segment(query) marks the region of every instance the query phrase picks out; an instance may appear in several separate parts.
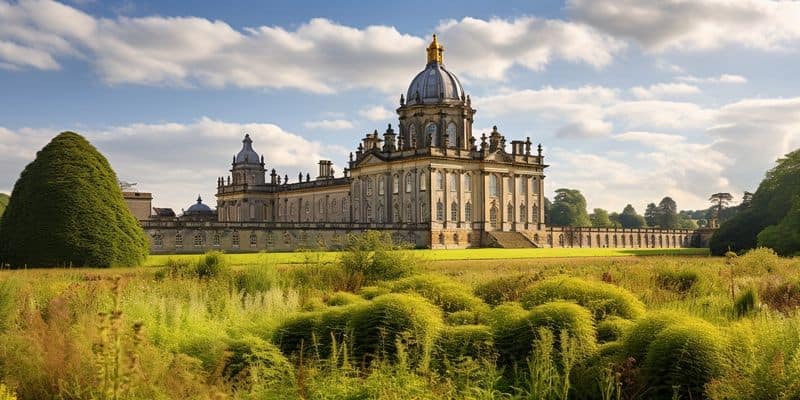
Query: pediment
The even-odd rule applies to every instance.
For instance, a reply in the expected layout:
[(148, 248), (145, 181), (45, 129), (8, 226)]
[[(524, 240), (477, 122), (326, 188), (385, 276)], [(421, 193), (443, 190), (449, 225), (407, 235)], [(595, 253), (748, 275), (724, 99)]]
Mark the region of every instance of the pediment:
[(384, 162), (385, 161), (373, 154), (369, 154), (363, 159), (357, 163), (357, 166), (367, 166), (372, 165), (383, 164)]
[(486, 155), (485, 159), (486, 161), (505, 162), (513, 162), (513, 160), (512, 156), (500, 150), (498, 150), (494, 152)]

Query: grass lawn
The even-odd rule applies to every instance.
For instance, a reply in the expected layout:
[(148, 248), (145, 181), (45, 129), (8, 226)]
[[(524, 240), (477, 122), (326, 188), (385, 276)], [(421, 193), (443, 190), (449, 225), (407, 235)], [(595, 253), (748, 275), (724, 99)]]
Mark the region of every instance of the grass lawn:
[[(412, 250), (422, 258), (431, 261), (484, 260), (551, 258), (594, 257), (656, 256), (661, 255), (688, 256), (706, 256), (710, 253), (707, 248), (646, 249), (596, 248), (562, 248), (516, 249), (481, 248), (479, 249), (432, 250)], [(337, 259), (339, 252), (325, 251), (304, 251), (300, 252), (252, 253), (237, 253), (229, 254), (230, 264), (239, 265), (268, 263), (275, 264), (301, 264), (311, 262), (331, 262)], [(160, 266), (165, 264), (168, 259), (196, 259), (201, 255), (152, 255), (147, 259), (146, 266)]]

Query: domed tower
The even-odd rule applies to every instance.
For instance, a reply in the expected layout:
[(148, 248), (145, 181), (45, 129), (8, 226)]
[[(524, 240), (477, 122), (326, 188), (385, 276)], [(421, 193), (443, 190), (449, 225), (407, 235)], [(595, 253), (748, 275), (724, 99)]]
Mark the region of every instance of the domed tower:
[(400, 133), (403, 149), (432, 147), (470, 150), (472, 146), (472, 126), (475, 110), (471, 108), (469, 96), (465, 96), (463, 88), (457, 77), (445, 68), (443, 61), (444, 48), (438, 41), (435, 34), (427, 50), (427, 65), (412, 81), (405, 96), (401, 95), (400, 106), (397, 110), (400, 122)]
[(232, 167), (231, 171), (233, 180), (232, 185), (239, 185), (244, 184), (251, 185), (261, 185), (265, 184), (265, 172), (263, 156), (259, 158), (259, 156), (254, 150), (252, 146), (252, 141), (248, 133), (242, 141), (243, 146), (239, 153), (233, 159)]

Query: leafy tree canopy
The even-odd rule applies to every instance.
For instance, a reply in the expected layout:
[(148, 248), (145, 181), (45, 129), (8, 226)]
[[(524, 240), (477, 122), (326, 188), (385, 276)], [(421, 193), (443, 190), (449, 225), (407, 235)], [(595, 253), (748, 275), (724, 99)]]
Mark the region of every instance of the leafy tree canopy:
[(134, 266), (142, 263), (148, 253), (148, 238), (124, 202), (115, 174), (107, 160), (84, 137), (72, 132), (62, 132), (38, 152), (35, 160), (26, 166), (15, 185), (7, 208), (0, 222), (0, 261), (19, 267), (84, 266), (102, 267), (115, 266)]
[(590, 220), (593, 227), (600, 227), (604, 228), (609, 227), (613, 227), (614, 225), (610, 219), (609, 213), (605, 210), (600, 208), (595, 208), (592, 214), (589, 215)]
[(625, 207), (619, 217), (619, 222), (623, 228), (640, 228), (645, 226), (645, 220), (643, 216), (639, 215), (631, 204), (625, 205)]
[(661, 200), (657, 208), (657, 218), (658, 226), (665, 229), (674, 229), (678, 227), (677, 204), (671, 197), (667, 196)]
[(9, 201), (9, 197), (8, 195), (4, 193), (0, 193), (0, 217), (2, 216), (7, 206)]
[(657, 206), (653, 203), (649, 203), (646, 208), (644, 216), (647, 226), (652, 227), (658, 226), (658, 210)]
[[(797, 198), (800, 194), (800, 150), (795, 150), (777, 161), (777, 165), (766, 173), (766, 176), (748, 202), (741, 206), (739, 212), (727, 221), (723, 223), (711, 239), (710, 247), (713, 254), (722, 254), (728, 250), (739, 251), (754, 248), (760, 243), (776, 246), (775, 250), (780, 254), (785, 255), (792, 254), (790, 250), (798, 246), (787, 242), (792, 242), (797, 236), (786, 237), (778, 242), (777, 233), (785, 233), (792, 228)], [(776, 226), (768, 231), (762, 236), (758, 235), (767, 228), (772, 226)]]
[(591, 222), (586, 209), (586, 200), (579, 190), (562, 188), (555, 191), (556, 195), (551, 207), (550, 218), (550, 224), (556, 226), (590, 226)]

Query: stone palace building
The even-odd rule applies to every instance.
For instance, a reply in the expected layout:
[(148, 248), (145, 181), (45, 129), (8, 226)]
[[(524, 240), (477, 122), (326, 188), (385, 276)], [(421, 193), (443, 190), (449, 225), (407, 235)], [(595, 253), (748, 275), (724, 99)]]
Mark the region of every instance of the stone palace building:
[(458, 78), (443, 64), (443, 49), (435, 35), (427, 51), (427, 65), (412, 80), (397, 109), (399, 123), (394, 127), (390, 123), (383, 133), (375, 131), (366, 135), (351, 155), (342, 175), (336, 176), (329, 160), (319, 160), (318, 176), (302, 175), (292, 180), (270, 168), (249, 135), (244, 136), (241, 149), (233, 158), (229, 176), (217, 179), (217, 207), (214, 211), (199, 199), (179, 216), (170, 210), (155, 209), (153, 214), (142, 213), (142, 202), (152, 198), (147, 194), (125, 193), (152, 240), (152, 252), (198, 252), (214, 249), (230, 251), (294, 250), (298, 248), (336, 247), (343, 244), (348, 234), (372, 230), (388, 231), (398, 240), (428, 248), (510, 247), (684, 247), (698, 244), (697, 232), (683, 230), (581, 228), (554, 228), (545, 226), (543, 207), (546, 164), (541, 145), (534, 146), (530, 138), (509, 141), (495, 126), (490, 133), (473, 134), (474, 109)]

